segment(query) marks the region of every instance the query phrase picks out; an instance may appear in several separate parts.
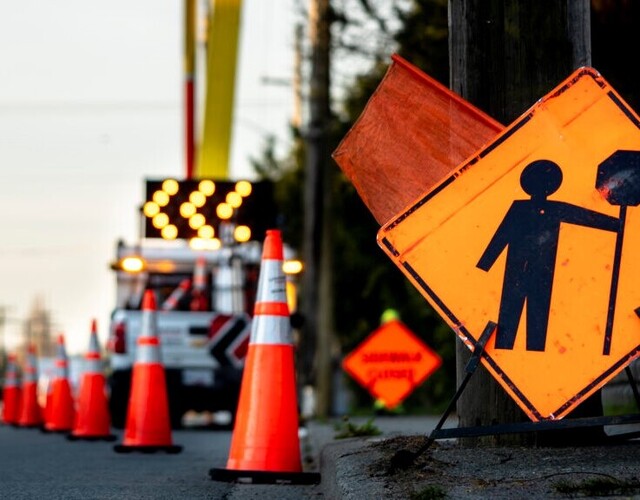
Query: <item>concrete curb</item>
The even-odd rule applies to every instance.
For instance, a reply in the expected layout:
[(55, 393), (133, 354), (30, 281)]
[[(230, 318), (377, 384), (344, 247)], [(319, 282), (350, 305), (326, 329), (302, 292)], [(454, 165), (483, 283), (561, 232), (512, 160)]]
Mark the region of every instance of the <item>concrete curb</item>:
[(381, 498), (390, 498), (381, 494), (385, 488), (385, 482), (369, 475), (368, 469), (381, 455), (369, 445), (372, 440), (360, 438), (351, 438), (327, 444), (323, 447), (320, 457), (320, 466), (322, 479), (321, 486), (324, 497), (328, 499), (354, 500), (366, 498), (370, 499)]
[(321, 486), (323, 498), (341, 500), (405, 499), (413, 492), (417, 494), (424, 490), (445, 494), (450, 498), (473, 500), (490, 498), (494, 500), (510, 500), (514, 498), (600, 498), (604, 496), (618, 498), (640, 498), (640, 480), (638, 476), (640, 461), (640, 442), (636, 440), (617, 445), (537, 448), (505, 447), (461, 448), (449, 442), (434, 446), (423, 458), (424, 463), (417, 468), (389, 475), (383, 470), (375, 470), (389, 460), (391, 443), (385, 446), (386, 437), (378, 438), (355, 438), (326, 443), (320, 452)]
[[(308, 469), (321, 472), (321, 488), (324, 498), (333, 499), (363, 499), (392, 498), (389, 486), (382, 477), (372, 476), (371, 466), (383, 458), (381, 450), (373, 445), (395, 436), (411, 434), (419, 435), (429, 431), (437, 423), (437, 418), (432, 416), (400, 417), (377, 417), (373, 423), (383, 433), (379, 436), (361, 437), (335, 440), (336, 424), (341, 424), (342, 418), (327, 422), (307, 421), (304, 445), (308, 455), (316, 456), (319, 463), (308, 463)], [(371, 417), (356, 417), (349, 420), (354, 424), (363, 425), (369, 421)]]

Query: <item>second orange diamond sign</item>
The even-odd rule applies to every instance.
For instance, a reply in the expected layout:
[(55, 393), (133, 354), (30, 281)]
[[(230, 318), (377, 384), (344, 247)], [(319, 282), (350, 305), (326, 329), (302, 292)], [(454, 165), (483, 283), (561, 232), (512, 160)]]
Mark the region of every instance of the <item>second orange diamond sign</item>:
[(383, 401), (387, 408), (392, 409), (398, 405), (419, 385), (441, 365), (441, 358), (418, 338), (399, 320), (392, 320), (385, 323), (372, 333), (353, 351), (344, 359), (343, 368), (375, 397)]
[(640, 120), (596, 71), (583, 67), (550, 93), (448, 178), (380, 230), (380, 245), (469, 347), (473, 347), (488, 321), (498, 323), (497, 333), (490, 339), (481, 361), (532, 420), (561, 418), (615, 375), (640, 353), (640, 320), (633, 311), (640, 305), (640, 212), (634, 207), (640, 203)]

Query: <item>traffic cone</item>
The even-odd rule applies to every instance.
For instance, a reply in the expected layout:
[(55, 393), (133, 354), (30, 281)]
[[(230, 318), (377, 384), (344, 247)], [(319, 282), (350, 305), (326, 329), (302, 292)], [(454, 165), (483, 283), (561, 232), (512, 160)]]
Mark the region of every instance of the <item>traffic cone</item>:
[(68, 360), (65, 348), (64, 339), (64, 335), (59, 335), (57, 341), (57, 351), (55, 363), (55, 370), (53, 379), (50, 383), (50, 404), (47, 409), (44, 430), (48, 432), (67, 432), (73, 429), (74, 415), (74, 401), (71, 392), (68, 375)]
[(51, 418), (52, 401), (53, 387), (53, 376), (49, 376), (46, 380), (45, 403), (44, 407), (42, 411), (43, 418), (43, 422), (48, 422)]
[(219, 292), (224, 290), (224, 293), (214, 293), (214, 305), (213, 309), (217, 312), (225, 314), (233, 314), (238, 311), (245, 310), (244, 303), (244, 298), (245, 289), (243, 281), (243, 274), (242, 265), (239, 259), (231, 258), (220, 262), (215, 274), (214, 289)]
[(3, 390), (3, 401), (2, 422), (5, 424), (17, 425), (20, 417), (20, 409), (21, 391), (17, 363), (17, 358), (15, 354), (8, 354), (7, 367), (5, 373), (5, 378)]
[(190, 311), (208, 311), (208, 306), (206, 293), (207, 283), (207, 277), (206, 260), (204, 255), (199, 255), (196, 260), (193, 277), (193, 283), (192, 298), (190, 306)]
[(196, 264), (194, 269), (193, 280), (193, 285), (194, 289), (203, 292), (206, 290), (207, 275), (206, 264), (206, 260), (204, 255), (199, 255), (196, 260)]
[(17, 424), (22, 427), (39, 427), (42, 423), (42, 410), (39, 404), (37, 391), (38, 381), (35, 346), (31, 343), (28, 348), (25, 364), (23, 371), (20, 418)]
[(210, 476), (214, 479), (224, 481), (234, 481), (242, 478), (257, 483), (289, 482), (299, 484), (311, 484), (319, 482), (320, 474), (302, 472), (298, 425), (297, 402), (294, 363), (294, 349), (285, 290), (285, 277), (282, 270), (283, 258), (283, 249), (280, 231), (268, 230), (265, 239), (250, 341), (244, 369), (234, 430), (226, 469), (210, 469)]
[(175, 288), (163, 303), (161, 307), (162, 311), (168, 311), (175, 310), (179, 303), (189, 290), (191, 287), (191, 280), (187, 278), (182, 280), (177, 288)]
[(121, 453), (133, 451), (151, 452), (156, 451), (166, 451), (170, 453), (178, 453), (182, 450), (181, 446), (172, 445), (172, 441), (165, 371), (160, 358), (160, 343), (156, 327), (156, 303), (154, 293), (148, 289), (143, 296), (141, 333), (137, 341), (136, 356), (132, 374), (131, 391), (128, 407), (124, 438), (122, 444), (114, 446), (115, 451)]
[(106, 392), (106, 383), (100, 353), (97, 331), (97, 323), (95, 319), (91, 322), (91, 328), (89, 348), (85, 357), (86, 367), (81, 379), (76, 413), (72, 432), (66, 437), (70, 440), (100, 440), (113, 441), (116, 437), (110, 431), (111, 425)]

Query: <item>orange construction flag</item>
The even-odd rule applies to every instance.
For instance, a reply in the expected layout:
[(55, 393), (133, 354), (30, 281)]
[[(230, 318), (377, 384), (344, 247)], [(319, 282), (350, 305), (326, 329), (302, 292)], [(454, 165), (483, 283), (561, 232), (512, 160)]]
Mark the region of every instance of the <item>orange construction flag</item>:
[(390, 67), (360, 117), (332, 155), (335, 160), (354, 185), (363, 201), (382, 226), (424, 192), (434, 186), (461, 163), (495, 137), (504, 127), (489, 116), (397, 55), (393, 55)]

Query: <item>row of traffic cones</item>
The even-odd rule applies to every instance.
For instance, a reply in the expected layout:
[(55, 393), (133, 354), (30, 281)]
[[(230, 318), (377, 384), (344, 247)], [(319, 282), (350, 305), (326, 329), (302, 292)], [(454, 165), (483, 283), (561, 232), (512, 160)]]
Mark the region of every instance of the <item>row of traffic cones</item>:
[[(251, 335), (245, 366), (227, 466), (210, 470), (210, 477), (223, 481), (250, 480), (255, 483), (287, 482), (301, 484), (318, 483), (320, 474), (303, 472), (300, 451), (294, 361), (294, 348), (286, 298), (286, 285), (283, 270), (283, 248), (280, 231), (267, 231), (264, 247)], [(141, 334), (138, 339), (123, 442), (113, 448), (118, 452), (155, 451), (179, 452), (182, 448), (173, 444), (170, 424), (165, 373), (160, 357), (160, 341), (156, 326), (156, 305), (154, 293), (148, 289), (143, 296)], [(60, 411), (53, 405), (59, 401), (66, 401), (66, 387), (63, 381), (66, 375), (66, 355), (60, 338), (57, 372), (51, 397), (52, 411)], [(87, 396), (102, 392), (99, 378), (83, 379), (81, 392)], [(85, 424), (74, 427), (72, 437), (93, 436), (97, 430)], [(63, 412), (49, 424), (49, 430), (58, 430), (64, 425), (60, 422), (69, 415)], [(89, 411), (81, 406), (75, 418), (87, 421)], [(89, 377), (95, 377), (98, 372), (89, 372)], [(101, 405), (99, 410), (90, 411), (102, 414)], [(90, 358), (99, 362), (99, 356)], [(29, 375), (28, 364), (25, 376)], [(26, 383), (22, 390), (27, 391)]]
[(88, 366), (82, 376), (77, 402), (77, 411), (72, 394), (68, 374), (68, 362), (64, 342), (64, 336), (60, 335), (57, 340), (57, 350), (54, 375), (48, 386), (44, 409), (39, 405), (37, 392), (38, 378), (35, 347), (30, 344), (27, 353), (22, 385), (19, 384), (16, 356), (12, 354), (8, 358), (5, 386), (3, 390), (3, 405), (2, 423), (27, 428), (40, 428), (44, 431), (69, 433), (69, 439), (115, 439), (110, 433), (110, 421), (106, 391), (106, 383), (102, 370), (95, 319), (92, 324), (89, 350), (85, 357)]
[[(114, 440), (115, 436), (110, 433), (111, 425), (106, 392), (106, 384), (100, 356), (95, 320), (92, 325), (89, 349), (85, 357), (86, 367), (80, 383), (76, 411), (68, 376), (68, 360), (62, 334), (58, 337), (54, 376), (48, 386), (45, 407), (41, 408), (37, 396), (38, 377), (35, 348), (30, 346), (27, 354), (22, 387), (20, 387), (15, 354), (9, 357), (3, 396), (4, 404), (2, 418), (3, 423), (23, 427), (37, 427), (46, 432), (67, 432), (69, 440)], [(147, 452), (161, 450), (176, 454), (182, 448), (172, 444), (165, 373), (160, 359), (159, 340), (155, 324), (156, 303), (153, 292), (147, 291), (143, 297), (142, 330), (137, 342), (136, 359), (133, 369), (132, 384), (123, 443), (114, 447), (117, 452), (125, 452), (138, 450)]]

